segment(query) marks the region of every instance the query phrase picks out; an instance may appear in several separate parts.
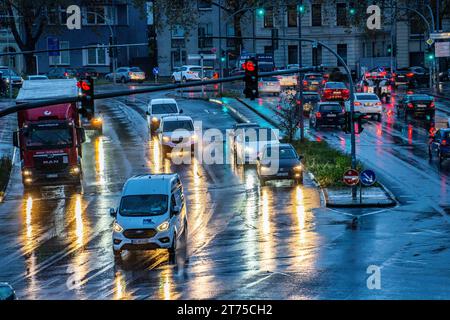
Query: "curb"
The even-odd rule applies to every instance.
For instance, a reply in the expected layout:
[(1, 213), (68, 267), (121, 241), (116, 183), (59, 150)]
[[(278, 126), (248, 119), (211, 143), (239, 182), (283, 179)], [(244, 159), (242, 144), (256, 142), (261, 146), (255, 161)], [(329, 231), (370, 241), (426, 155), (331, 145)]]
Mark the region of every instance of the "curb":
[(240, 123), (250, 123), (250, 122), (247, 118), (234, 108), (228, 104), (225, 104), (222, 100), (216, 99), (211, 99), (211, 97), (208, 101), (214, 104), (220, 105), (225, 107), (230, 110), (230, 115)]
[(244, 105), (255, 113), (269, 123), (276, 128), (278, 128), (279, 124), (271, 118), (266, 115), (263, 114), (247, 103), (240, 98), (234, 98), (238, 101)]

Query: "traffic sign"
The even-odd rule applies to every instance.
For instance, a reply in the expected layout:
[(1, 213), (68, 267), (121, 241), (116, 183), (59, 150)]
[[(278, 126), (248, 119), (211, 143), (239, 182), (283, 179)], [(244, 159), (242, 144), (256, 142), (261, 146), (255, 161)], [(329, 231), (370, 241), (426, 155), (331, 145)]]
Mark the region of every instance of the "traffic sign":
[(438, 57), (449, 57), (450, 55), (450, 42), (436, 42), (435, 47), (435, 56)]
[(426, 43), (430, 46), (434, 43), (434, 40), (430, 38), (427, 40), (426, 39)]
[(359, 182), (359, 173), (358, 171), (353, 169), (349, 169), (344, 173), (343, 180), (344, 183), (349, 186), (354, 186), (358, 184)]
[(188, 60), (202, 60), (200, 59), (207, 60), (215, 60), (217, 58), (216, 54), (189, 54), (188, 56)]
[(376, 183), (376, 175), (374, 171), (370, 170), (365, 170), (361, 172), (360, 177), (361, 184), (365, 186), (370, 186)]
[(159, 73), (159, 68), (157, 67), (155, 67), (152, 69), (153, 75), (158, 75)]

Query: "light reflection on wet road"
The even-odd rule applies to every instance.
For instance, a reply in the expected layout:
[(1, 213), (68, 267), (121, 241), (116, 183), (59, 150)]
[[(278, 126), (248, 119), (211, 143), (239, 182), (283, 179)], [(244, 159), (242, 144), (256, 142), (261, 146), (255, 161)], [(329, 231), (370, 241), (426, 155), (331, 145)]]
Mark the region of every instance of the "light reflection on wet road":
[[(434, 265), (430, 272), (440, 271), (440, 276), (430, 281), (430, 292), (436, 290), (445, 295), (449, 282), (444, 266), (449, 258), (439, 254), (440, 263), (436, 265), (436, 258), (427, 255), (428, 250), (447, 249), (449, 229), (425, 207), (393, 209), (367, 219), (356, 233), (348, 227), (348, 219), (340, 213), (320, 207), (320, 196), (307, 176), (304, 186), (292, 186), (285, 182), (277, 182), (261, 188), (254, 168), (243, 168), (232, 165), (204, 165), (195, 160), (191, 165), (174, 165), (168, 160), (162, 160), (158, 138), (149, 139), (145, 119), (145, 103), (151, 96), (135, 98), (104, 100), (99, 106), (105, 118), (104, 134), (100, 136), (91, 135), (83, 148), (84, 185), (83, 192), (59, 187), (49, 188), (41, 194), (23, 195), (18, 167), (13, 171), (12, 184), (4, 203), (0, 205), (0, 235), (3, 245), (0, 257), (0, 280), (12, 283), (21, 299), (138, 299), (265, 298), (282, 299), (305, 298), (368, 298), (395, 297), (398, 292), (416, 297), (418, 287), (413, 282), (419, 271), (418, 267), (407, 262), (413, 254), (420, 254), (419, 267)], [(187, 257), (179, 254), (174, 264), (169, 263), (167, 252), (160, 250), (147, 252), (125, 253), (123, 263), (115, 264), (111, 244), (111, 219), (108, 209), (117, 205), (123, 183), (132, 175), (150, 172), (179, 172), (187, 197), (189, 234)], [(199, 100), (180, 100), (181, 107), (196, 120), (203, 120), (204, 128), (218, 127), (223, 131), (235, 123), (225, 111)], [(387, 144), (407, 143), (418, 133), (398, 130), (395, 119), (386, 118), (383, 124), (375, 124), (375, 134), (369, 141), (381, 155)], [(374, 292), (366, 288), (366, 267), (374, 262), (387, 269), (388, 291)], [(418, 239), (425, 245), (425, 250), (410, 244)], [(346, 138), (338, 140), (344, 149), (350, 147)], [(404, 287), (395, 286), (403, 281)], [(424, 279), (431, 275), (425, 271)], [(319, 134), (318, 138), (330, 139)]]

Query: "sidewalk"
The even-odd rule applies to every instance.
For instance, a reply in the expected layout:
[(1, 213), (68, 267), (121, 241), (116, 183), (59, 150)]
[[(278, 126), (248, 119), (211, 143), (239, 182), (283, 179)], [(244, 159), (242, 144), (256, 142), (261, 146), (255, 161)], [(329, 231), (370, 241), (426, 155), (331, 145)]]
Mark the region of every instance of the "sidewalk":
[[(11, 157), (13, 152), (12, 137), (12, 133), (15, 129), (16, 123), (16, 114), (12, 114), (5, 117), (0, 118), (0, 158), (4, 156)], [(2, 100), (0, 100), (0, 110), (11, 105), (11, 102)]]

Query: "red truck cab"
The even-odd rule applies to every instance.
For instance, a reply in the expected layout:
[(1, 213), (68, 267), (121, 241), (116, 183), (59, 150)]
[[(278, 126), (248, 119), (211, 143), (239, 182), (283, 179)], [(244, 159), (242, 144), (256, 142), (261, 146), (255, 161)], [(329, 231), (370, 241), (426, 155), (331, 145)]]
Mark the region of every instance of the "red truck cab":
[(82, 177), (82, 150), (81, 146), (85, 139), (84, 129), (80, 127), (80, 116), (75, 102), (30, 109), (18, 112), (18, 131), (14, 133), (13, 142), (20, 151), (22, 178), (25, 189), (37, 186), (58, 185), (68, 184), (73, 185), (80, 185)]

